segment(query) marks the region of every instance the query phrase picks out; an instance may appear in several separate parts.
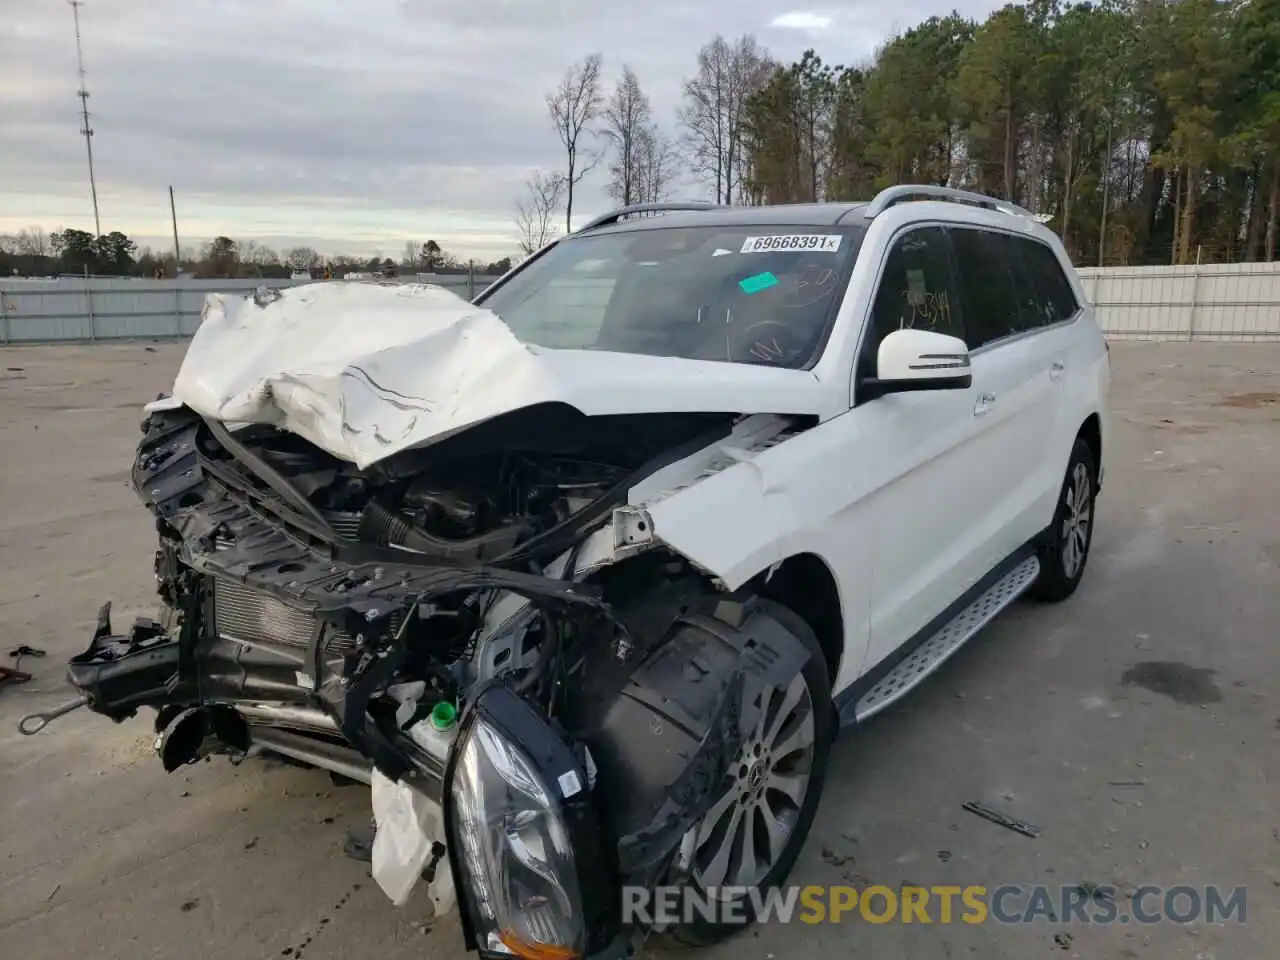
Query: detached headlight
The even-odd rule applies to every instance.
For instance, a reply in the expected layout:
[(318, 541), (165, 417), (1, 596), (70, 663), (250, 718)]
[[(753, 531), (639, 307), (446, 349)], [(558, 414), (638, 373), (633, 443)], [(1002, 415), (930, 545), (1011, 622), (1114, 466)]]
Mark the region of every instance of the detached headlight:
[(454, 873), (461, 881), (465, 899), (464, 922), (469, 946), (489, 957), (518, 957), (527, 960), (568, 960), (594, 952), (615, 932), (618, 890), (600, 835), (600, 824), (590, 801), (587, 774), (570, 747), (535, 710), (505, 686), (495, 685), (480, 695), (464, 717), (445, 782), (446, 814)]

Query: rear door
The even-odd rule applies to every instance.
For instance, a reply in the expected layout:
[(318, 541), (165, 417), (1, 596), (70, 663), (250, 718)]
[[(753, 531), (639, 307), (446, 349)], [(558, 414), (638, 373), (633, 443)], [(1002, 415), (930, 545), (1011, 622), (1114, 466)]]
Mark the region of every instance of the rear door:
[(1011, 246), (1016, 237), (977, 227), (954, 225), (948, 230), (956, 262), (976, 397), (973, 415), (983, 421), (984, 481), (990, 488), (981, 501), (985, 512), (973, 516), (976, 559), (986, 572), (1043, 528), (1044, 463), (1055, 422), (1054, 383), (1048, 346), (1028, 310), (1036, 295)]
[(1027, 283), (1034, 291), (1034, 301), (1024, 313), (1023, 326), (1037, 329), (1036, 338), (1042, 346), (1040, 352), (1047, 364), (1053, 407), (1053, 424), (1049, 431), (1040, 481), (1042, 490), (1039, 511), (1042, 527), (1051, 521), (1065, 471), (1071, 443), (1080, 424), (1069, 420), (1075, 407), (1066, 393), (1069, 383), (1078, 382), (1082, 372), (1092, 363), (1089, 341), (1081, 336), (1081, 324), (1077, 323), (1082, 310), (1056, 252), (1045, 243), (1030, 237), (1018, 237), (1011, 240), (1027, 278)]

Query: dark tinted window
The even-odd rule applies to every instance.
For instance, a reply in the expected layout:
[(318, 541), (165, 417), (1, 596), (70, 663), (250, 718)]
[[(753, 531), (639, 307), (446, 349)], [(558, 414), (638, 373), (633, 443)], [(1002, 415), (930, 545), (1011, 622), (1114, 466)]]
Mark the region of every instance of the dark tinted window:
[(897, 239), (889, 253), (873, 307), (870, 323), (863, 346), (859, 374), (873, 378), (879, 345), (887, 333), (901, 329), (923, 329), (963, 338), (963, 334), (945, 234), (941, 228), (930, 227), (910, 231)]
[(955, 228), (950, 231), (958, 272), (967, 343), (972, 350), (1020, 330), (1018, 295), (1002, 235), (994, 232), (965, 228)]
[(1033, 240), (1017, 238), (1015, 242), (1021, 251), (1021, 258), (1034, 282), (1048, 323), (1052, 323), (1068, 319), (1078, 311), (1078, 304), (1073, 290), (1054, 251), (1044, 244)]
[(1005, 254), (1005, 258), (1012, 276), (1018, 313), (1017, 329), (1021, 331), (1035, 328), (1054, 322), (1054, 318), (1047, 309), (1039, 290), (1023, 256), (1023, 251), (1027, 242), (1021, 238), (1001, 233), (1000, 238)]

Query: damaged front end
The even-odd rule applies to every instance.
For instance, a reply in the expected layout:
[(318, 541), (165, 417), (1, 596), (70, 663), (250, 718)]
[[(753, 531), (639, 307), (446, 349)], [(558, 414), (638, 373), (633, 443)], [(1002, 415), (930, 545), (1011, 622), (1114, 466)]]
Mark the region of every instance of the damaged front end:
[(704, 574), (657, 543), (629, 549), (612, 525), (631, 488), (655, 472), (726, 437), (733, 418), (705, 413), (586, 417), (557, 404), (519, 410), (362, 470), (285, 431), (257, 424), (234, 429), (178, 405), (160, 405), (147, 416), (132, 475), (136, 491), (155, 516), (159, 540), (154, 567), (164, 613), (115, 635), (105, 607), (89, 647), (69, 664), (69, 677), (94, 711), (119, 721), (148, 706), (156, 712), (157, 749), (168, 771), (216, 752), (239, 757), (264, 749), (372, 785), (379, 827), (416, 832), (417, 852), (380, 866), (375, 842), (375, 877), (397, 904), (423, 875), (438, 908), (448, 908), (455, 884), (468, 946), (490, 957), (569, 958), (624, 951), (648, 931), (623, 928), (620, 898), (624, 886), (679, 882), (681, 843), (712, 804), (751, 718), (752, 684), (777, 665), (806, 655), (785, 631), (752, 628), (766, 619), (748, 602), (717, 592)]

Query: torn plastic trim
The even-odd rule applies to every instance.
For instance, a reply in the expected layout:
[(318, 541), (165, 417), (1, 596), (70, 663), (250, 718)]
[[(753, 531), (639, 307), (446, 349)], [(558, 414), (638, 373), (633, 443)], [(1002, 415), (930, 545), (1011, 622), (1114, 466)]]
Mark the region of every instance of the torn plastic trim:
[[(618, 863), (625, 884), (650, 886), (661, 882), (671, 868), (687, 833), (707, 814), (740, 751), (743, 738), (759, 719), (759, 696), (764, 686), (776, 686), (802, 669), (810, 654), (801, 641), (770, 615), (767, 607), (751, 596), (707, 596), (672, 622), (665, 637), (631, 675), (586, 739), (600, 768), (602, 783), (625, 784), (626, 799), (618, 798), (616, 805), (633, 805), (630, 829), (618, 831)], [(642, 773), (632, 765), (645, 756), (647, 767), (667, 768), (672, 755), (680, 756), (676, 775), (658, 791), (652, 768)], [(663, 731), (655, 754), (637, 743), (641, 731)]]
[[(255, 522), (230, 505), (209, 510), (215, 523), (233, 533), (233, 544), (217, 551), (201, 551), (184, 542), (182, 560), (199, 573), (235, 580), (314, 615), (318, 620), (339, 627), (353, 614), (375, 632), (393, 611), (403, 611), (450, 593), (494, 590), (521, 595), (540, 608), (564, 616), (600, 617), (615, 629), (608, 606), (591, 587), (556, 579), (493, 568), (460, 568), (410, 564), (349, 564), (315, 556), (274, 528), (257, 528)], [(371, 702), (409, 662), (408, 642), (388, 637), (379, 649), (368, 648), (340, 660), (327, 656), (325, 631), (318, 630), (306, 652), (305, 671), (316, 682), (312, 692), (335, 719), (343, 736), (366, 755), (393, 781), (429, 761), (404, 735), (379, 725), (368, 711)]]
[[(391, 614), (448, 594), (490, 590), (511, 592), (558, 616), (600, 618), (615, 630), (609, 608), (590, 586), (496, 568), (409, 564), (352, 564), (319, 555), (251, 513), (247, 507), (224, 501), (185, 509), (171, 518), (175, 526), (226, 533), (228, 541), (216, 547), (208, 536), (187, 537), (171, 547), (183, 567), (196, 576), (197, 585), (176, 638), (153, 621), (140, 621), (123, 637), (99, 627), (87, 650), (72, 660), (68, 678), (90, 698), (90, 709), (119, 720), (145, 705), (225, 703), (234, 706), (238, 700), (314, 703), (333, 718), (341, 735), (392, 780), (405, 776), (427, 780), (422, 789), (438, 798), (442, 770), (401, 732), (381, 726), (369, 710), (370, 704), (409, 660), (408, 642), (385, 634)], [(209, 613), (211, 580), (235, 581), (315, 618), (316, 629), (306, 649), (216, 635)], [(311, 684), (292, 688), (263, 668), (246, 672), (236, 645), (270, 651), (280, 660), (288, 659)], [(380, 639), (339, 657), (327, 650), (331, 633), (353, 620), (367, 625), (371, 638), (383, 631)], [(275, 676), (290, 673), (290, 665), (277, 663)]]

